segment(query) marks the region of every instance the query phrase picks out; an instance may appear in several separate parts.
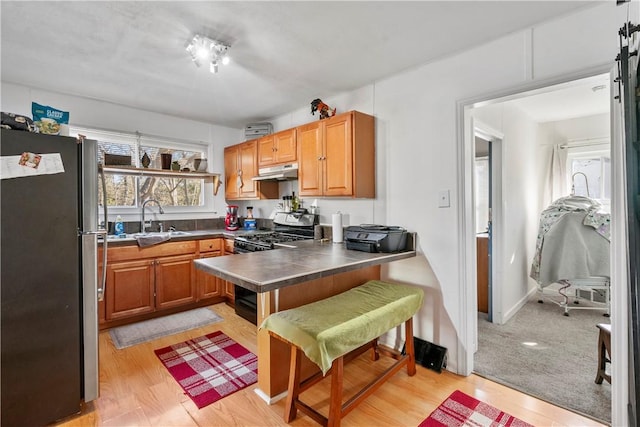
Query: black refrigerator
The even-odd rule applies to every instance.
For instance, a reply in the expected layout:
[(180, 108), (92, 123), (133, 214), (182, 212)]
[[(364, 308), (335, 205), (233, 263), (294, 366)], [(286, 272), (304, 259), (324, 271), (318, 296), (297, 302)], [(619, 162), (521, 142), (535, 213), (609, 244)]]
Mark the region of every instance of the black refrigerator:
[[(0, 293), (1, 309), (0, 338), (1, 426), (33, 426), (44, 425), (79, 412), (81, 402), (95, 399), (98, 394), (98, 341), (97, 299), (100, 291), (97, 273), (97, 236), (104, 231), (98, 230), (97, 199), (98, 170), (96, 141), (2, 129), (0, 141), (0, 201)], [(41, 157), (37, 168), (20, 165), (23, 153), (32, 153)], [(29, 165), (36, 163), (32, 155)]]

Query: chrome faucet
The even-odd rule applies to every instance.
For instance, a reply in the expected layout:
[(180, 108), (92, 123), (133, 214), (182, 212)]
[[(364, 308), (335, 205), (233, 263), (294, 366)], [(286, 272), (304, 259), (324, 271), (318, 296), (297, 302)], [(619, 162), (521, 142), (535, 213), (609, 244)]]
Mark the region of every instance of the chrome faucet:
[(164, 211), (162, 207), (159, 202), (155, 199), (147, 199), (142, 203), (140, 228), (142, 233), (146, 233), (146, 228), (151, 225), (151, 221), (149, 221), (148, 225), (145, 221), (145, 209), (147, 204), (151, 202), (153, 202), (157, 204), (159, 208), (159, 213), (164, 215)]

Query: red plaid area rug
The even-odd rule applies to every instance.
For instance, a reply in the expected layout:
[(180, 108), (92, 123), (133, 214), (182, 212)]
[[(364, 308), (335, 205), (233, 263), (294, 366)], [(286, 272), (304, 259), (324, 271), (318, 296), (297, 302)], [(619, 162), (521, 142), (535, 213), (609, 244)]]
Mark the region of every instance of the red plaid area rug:
[(250, 385), (257, 381), (257, 357), (252, 353), (220, 331), (209, 334), (154, 351), (160, 360), (196, 405), (201, 408)]
[(480, 401), (457, 390), (451, 394), (448, 398), (419, 425), (419, 427), (455, 427), (468, 426), (473, 427), (480, 426), (484, 427), (495, 426), (530, 427), (534, 427), (532, 425), (501, 411), (494, 407)]

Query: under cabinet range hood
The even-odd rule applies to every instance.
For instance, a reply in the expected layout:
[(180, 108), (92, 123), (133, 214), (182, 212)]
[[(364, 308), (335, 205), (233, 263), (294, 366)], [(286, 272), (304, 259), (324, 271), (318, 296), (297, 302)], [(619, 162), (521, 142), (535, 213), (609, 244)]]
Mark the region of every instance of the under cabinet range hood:
[(292, 164), (287, 164), (272, 166), (273, 167), (260, 168), (258, 172), (258, 176), (253, 177), (252, 180), (257, 181), (262, 181), (269, 180), (273, 181), (296, 180), (298, 176), (298, 163), (290, 163)]

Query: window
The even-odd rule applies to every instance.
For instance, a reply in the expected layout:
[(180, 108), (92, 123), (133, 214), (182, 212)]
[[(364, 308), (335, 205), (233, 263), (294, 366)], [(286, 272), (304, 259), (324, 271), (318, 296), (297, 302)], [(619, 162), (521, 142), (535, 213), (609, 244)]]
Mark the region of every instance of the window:
[[(163, 176), (140, 176), (122, 175), (109, 173), (105, 175), (106, 183), (107, 203), (110, 208), (116, 208), (118, 213), (125, 213), (129, 210), (138, 210), (144, 201), (151, 198), (157, 200), (166, 209), (176, 208), (174, 212), (202, 211), (207, 204), (204, 179), (187, 178)], [(172, 161), (176, 162), (180, 169), (187, 168), (194, 171), (194, 160), (198, 158), (206, 158), (208, 147), (203, 144), (166, 141), (148, 138), (143, 138), (139, 135), (135, 135), (76, 128), (70, 128), (70, 136), (75, 136), (79, 133), (98, 141), (98, 162), (104, 163), (104, 153), (131, 156), (131, 166), (141, 167), (141, 158), (146, 153), (150, 160), (149, 168), (161, 169), (160, 154), (172, 154)], [(99, 185), (99, 200), (102, 200), (102, 189)]]
[(569, 188), (574, 190), (575, 195), (587, 196), (600, 202), (607, 210), (610, 205), (611, 191), (611, 171), (610, 152), (608, 148), (604, 149), (596, 149), (600, 146), (588, 147), (569, 147), (567, 157), (568, 166), (567, 168)]

